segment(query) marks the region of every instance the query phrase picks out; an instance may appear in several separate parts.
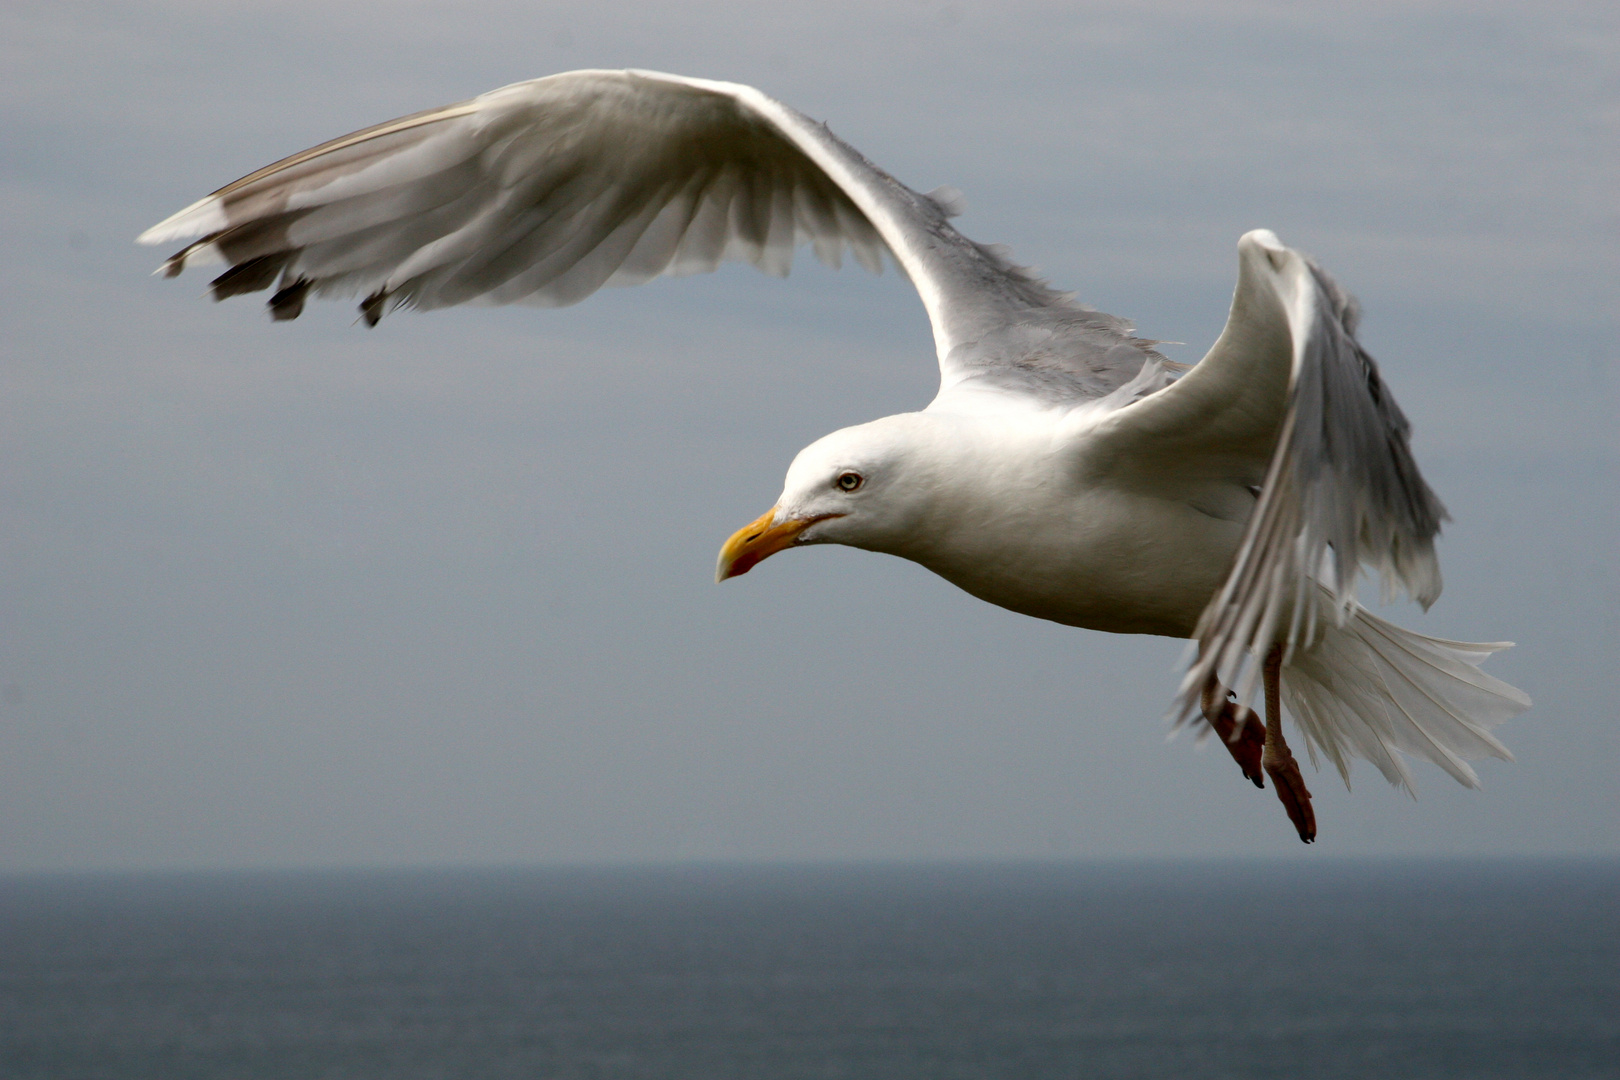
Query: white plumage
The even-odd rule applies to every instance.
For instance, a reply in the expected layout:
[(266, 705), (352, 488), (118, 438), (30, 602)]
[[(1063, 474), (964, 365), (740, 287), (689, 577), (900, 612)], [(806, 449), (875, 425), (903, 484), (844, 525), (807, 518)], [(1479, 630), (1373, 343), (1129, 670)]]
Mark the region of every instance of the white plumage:
[[(1347, 775), (1349, 757), (1367, 757), (1392, 783), (1411, 784), (1402, 753), (1431, 760), (1470, 787), (1478, 781), (1467, 760), (1508, 754), (1489, 729), (1529, 706), (1523, 694), (1478, 670), (1483, 658), (1503, 646), (1438, 641), (1391, 625), (1358, 608), (1353, 591), (1363, 566), (1427, 606), (1441, 591), (1433, 541), (1446, 514), (1410, 458), (1407, 422), (1356, 337), (1356, 304), (1324, 271), (1262, 229), (1242, 237), (1231, 318), (1209, 355), (1189, 370), (1165, 360), (1123, 320), (1080, 305), (951, 227), (961, 197), (946, 189), (922, 196), (894, 180), (818, 124), (749, 87), (645, 72), (581, 71), (509, 86), (467, 102), (382, 124), (287, 158), (223, 188), (141, 235), (143, 244), (197, 239), (163, 264), (170, 275), (205, 260), (229, 264), (213, 284), (215, 298), (274, 287), (272, 315), (295, 318), (309, 295), (357, 297), (372, 324), (398, 305), (432, 308), (469, 302), (571, 304), (603, 286), (708, 270), (733, 258), (785, 275), (800, 244), (835, 266), (846, 251), (874, 271), (888, 251), (915, 284), (931, 320), (941, 374), (940, 392), (925, 409), (834, 433), (798, 455), (776, 507), (726, 544), (719, 576), (734, 576), (788, 545), (838, 542), (911, 558), (991, 603), (1074, 626), (1194, 638), (1200, 648), (1182, 686), (1177, 715), (1214, 722), (1257, 784), (1259, 771), (1239, 750), (1255, 729), (1215, 691), (1223, 678), (1246, 704), (1260, 684), (1285, 700), (1309, 745)], [(1287, 757), (1274, 704), (1264, 765), (1288, 803)]]

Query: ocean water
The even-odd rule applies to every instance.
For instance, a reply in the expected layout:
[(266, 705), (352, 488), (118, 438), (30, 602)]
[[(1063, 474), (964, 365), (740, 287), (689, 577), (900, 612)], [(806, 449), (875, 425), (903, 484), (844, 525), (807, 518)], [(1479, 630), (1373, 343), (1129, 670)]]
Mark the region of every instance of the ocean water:
[(519, 871), (0, 877), (0, 1076), (5, 1080), (599, 1078), (950, 1080), (957, 1078), (1620, 1078), (1620, 863), (1448, 863), (1336, 861), (1287, 863), (725, 867)]

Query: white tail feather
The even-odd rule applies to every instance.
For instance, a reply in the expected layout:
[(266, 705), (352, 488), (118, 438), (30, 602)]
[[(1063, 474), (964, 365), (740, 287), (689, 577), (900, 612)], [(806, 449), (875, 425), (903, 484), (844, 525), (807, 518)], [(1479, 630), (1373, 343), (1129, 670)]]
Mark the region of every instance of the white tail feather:
[(1305, 737), (1313, 763), (1321, 751), (1349, 783), (1348, 759), (1354, 755), (1373, 762), (1389, 782), (1412, 791), (1412, 778), (1402, 753), (1438, 764), (1466, 787), (1477, 788), (1480, 780), (1466, 761), (1490, 757), (1512, 760), (1511, 754), (1489, 730), (1529, 708), (1530, 699), (1515, 688), (1482, 672), (1477, 665), (1511, 643), (1464, 643), (1433, 638), (1398, 627), (1357, 608), (1341, 626), (1323, 619), (1315, 643), (1295, 650), (1282, 671), (1283, 699)]

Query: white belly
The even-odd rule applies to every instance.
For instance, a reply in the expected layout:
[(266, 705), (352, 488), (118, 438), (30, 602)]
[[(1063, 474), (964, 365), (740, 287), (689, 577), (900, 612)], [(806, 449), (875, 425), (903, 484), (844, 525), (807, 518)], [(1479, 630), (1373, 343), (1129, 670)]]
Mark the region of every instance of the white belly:
[(1098, 488), (1049, 504), (979, 517), (969, 514), (927, 551), (902, 552), (977, 597), (1020, 613), (1065, 624), (1111, 632), (1191, 637), (1198, 618), (1229, 570), (1243, 530), (1243, 521), (1213, 516), (1183, 501)]

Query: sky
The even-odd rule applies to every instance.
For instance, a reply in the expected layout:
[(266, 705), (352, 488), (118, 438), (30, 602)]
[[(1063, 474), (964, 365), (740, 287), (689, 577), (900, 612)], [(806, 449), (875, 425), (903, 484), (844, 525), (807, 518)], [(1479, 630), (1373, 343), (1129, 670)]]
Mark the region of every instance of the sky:
[[(1620, 596), (1615, 573), (1620, 303), (1620, 14), (1607, 4), (865, 3), (27, 3), (0, 15), (0, 871), (765, 860), (1620, 855)], [(1360, 762), (1348, 792), (1332, 771), (1311, 775), (1321, 839), (1301, 846), (1271, 792), (1255, 792), (1219, 748), (1168, 735), (1182, 642), (1066, 629), (992, 608), (905, 561), (835, 547), (789, 552), (721, 588), (711, 580), (719, 543), (772, 504), (793, 453), (828, 430), (926, 404), (938, 378), (922, 306), (900, 275), (826, 270), (803, 252), (785, 283), (744, 268), (602, 292), (578, 306), (399, 313), (368, 332), (347, 304), (313, 304), (297, 323), (271, 324), (255, 296), (212, 305), (202, 276), (150, 277), (165, 251), (135, 247), (135, 234), (230, 179), (328, 137), (518, 80), (580, 67), (640, 67), (750, 83), (819, 119), (918, 191), (949, 183), (967, 195), (963, 232), (1015, 255), (1194, 362), (1221, 330), (1243, 231), (1262, 226), (1317, 257), (1364, 302), (1363, 338), (1414, 425), (1414, 453), (1453, 516), (1439, 545), (1447, 591), (1427, 615), (1408, 603), (1388, 614), (1438, 637), (1519, 642), (1487, 669), (1530, 692), (1537, 707), (1499, 731), (1518, 761), (1482, 763), (1483, 791), (1467, 791), (1425, 763), (1412, 799)]]

